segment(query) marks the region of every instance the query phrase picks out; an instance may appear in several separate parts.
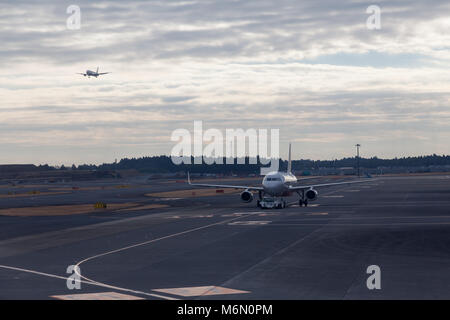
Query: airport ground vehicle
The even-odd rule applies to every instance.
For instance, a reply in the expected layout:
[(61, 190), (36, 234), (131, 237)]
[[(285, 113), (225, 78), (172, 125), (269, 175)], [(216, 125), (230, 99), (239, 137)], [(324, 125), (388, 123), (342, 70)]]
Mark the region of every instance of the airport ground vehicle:
[(277, 209), (285, 208), (287, 205), (286, 201), (281, 198), (273, 197), (264, 197), (260, 200), (257, 200), (257, 206), (261, 208), (279, 208)]

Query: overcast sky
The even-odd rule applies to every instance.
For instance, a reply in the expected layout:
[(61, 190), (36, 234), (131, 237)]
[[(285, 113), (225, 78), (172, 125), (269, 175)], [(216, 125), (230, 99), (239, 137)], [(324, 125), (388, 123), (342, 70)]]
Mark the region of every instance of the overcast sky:
[[(356, 142), (362, 144), (362, 156), (390, 157), (431, 154), (450, 154), (450, 4), (448, 0), (424, 1), (306, 1), (292, 0), (108, 1), (76, 0), (2, 1), (0, 7), (0, 163), (31, 163), (70, 164), (111, 162), (122, 157), (169, 154), (174, 144), (170, 139), (172, 131), (179, 128), (193, 129), (193, 120), (203, 120), (205, 128), (280, 128), (281, 156), (286, 157), (288, 141), (293, 141), (293, 158), (330, 159), (353, 156)], [(67, 30), (67, 7), (74, 4), (81, 8), (81, 30)], [(366, 8), (377, 4), (381, 9), (381, 30), (368, 30)], [(113, 72), (98, 79), (84, 77), (75, 73), (95, 69)]]

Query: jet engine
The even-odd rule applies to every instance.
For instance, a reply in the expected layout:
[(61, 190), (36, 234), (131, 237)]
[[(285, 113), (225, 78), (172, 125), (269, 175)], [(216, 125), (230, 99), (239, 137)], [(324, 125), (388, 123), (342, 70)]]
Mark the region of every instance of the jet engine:
[(312, 189), (310, 189), (305, 192), (305, 196), (308, 201), (313, 201), (317, 199), (318, 195), (318, 191), (315, 191), (317, 190), (310, 188)]
[(248, 202), (246, 203), (252, 202), (253, 198), (253, 194), (250, 191), (247, 190), (243, 191), (240, 195), (240, 197), (243, 202)]

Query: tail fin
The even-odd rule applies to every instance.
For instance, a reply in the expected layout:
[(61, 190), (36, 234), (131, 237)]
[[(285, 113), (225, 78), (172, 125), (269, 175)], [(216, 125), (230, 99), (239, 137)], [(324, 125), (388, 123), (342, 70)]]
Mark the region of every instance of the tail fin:
[(96, 72), (98, 75), (99, 68), (98, 66)]
[(291, 154), (291, 143), (289, 143), (289, 150), (288, 163), (287, 172), (290, 173), (291, 173), (292, 169)]

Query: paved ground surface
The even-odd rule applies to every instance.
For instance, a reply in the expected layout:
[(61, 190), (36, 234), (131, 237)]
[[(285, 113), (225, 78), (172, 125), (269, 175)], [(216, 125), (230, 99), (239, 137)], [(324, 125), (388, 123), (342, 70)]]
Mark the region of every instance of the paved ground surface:
[[(49, 217), (22, 217), (0, 216), (0, 299), (76, 299), (85, 298), (210, 299), (450, 299), (450, 176), (381, 178), (365, 184), (323, 188), (319, 193), (319, 200), (306, 208), (295, 205), (296, 197), (288, 198), (294, 205), (284, 210), (258, 210), (254, 203), (246, 204), (239, 202), (238, 193), (188, 199), (165, 199), (146, 197), (145, 193), (178, 190), (187, 187), (181, 183), (156, 182), (152, 184), (129, 183), (125, 188), (122, 181), (113, 187), (105, 182), (79, 184), (80, 189), (61, 195), (39, 195), (0, 199), (0, 208), (94, 203), (99, 200), (109, 203), (132, 202), (143, 204), (159, 203), (168, 204), (169, 208), (131, 211), (97, 211), (87, 214)], [(66, 286), (66, 270), (69, 265), (79, 265), (83, 279), (80, 290), (69, 290)], [(367, 290), (368, 265), (378, 265), (381, 269), (381, 290)], [(15, 187), (2, 187), (0, 193), (23, 192), (37, 189), (56, 188), (27, 186), (19, 190)], [(328, 179), (318, 178), (307, 183), (324, 182)], [(96, 185), (96, 190), (82, 190)]]

